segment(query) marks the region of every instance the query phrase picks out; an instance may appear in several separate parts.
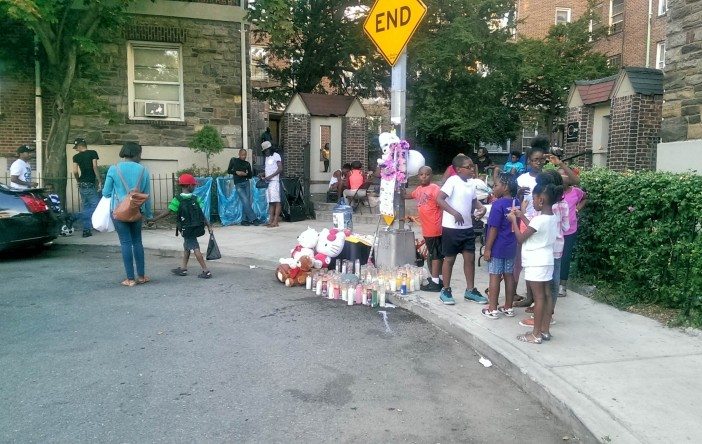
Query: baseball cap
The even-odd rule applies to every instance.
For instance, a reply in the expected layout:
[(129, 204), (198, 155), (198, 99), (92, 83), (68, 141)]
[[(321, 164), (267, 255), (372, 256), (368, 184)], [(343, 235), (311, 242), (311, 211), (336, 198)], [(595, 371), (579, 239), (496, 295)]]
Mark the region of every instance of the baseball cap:
[(197, 181), (193, 175), (189, 174), (186, 173), (179, 176), (178, 180), (178, 184), (181, 185), (197, 185)]
[(36, 149), (27, 145), (23, 145), (17, 148), (17, 153), (19, 154), (27, 152), (34, 152), (35, 150)]
[(74, 140), (74, 148), (76, 148), (79, 146), (87, 146), (87, 144), (84, 138), (79, 137)]
[(270, 148), (272, 145), (270, 141), (265, 141), (263, 142), (262, 142), (261, 146), (263, 150)]

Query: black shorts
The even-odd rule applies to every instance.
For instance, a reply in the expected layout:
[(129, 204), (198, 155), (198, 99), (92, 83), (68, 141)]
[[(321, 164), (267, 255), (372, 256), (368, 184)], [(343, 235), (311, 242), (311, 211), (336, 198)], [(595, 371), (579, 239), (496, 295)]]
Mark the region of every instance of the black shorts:
[(461, 229), (443, 228), (442, 230), (442, 252), (445, 257), (451, 257), (456, 256), (460, 253), (465, 252), (475, 253), (475, 234), (473, 228)]
[(185, 251), (192, 251), (199, 250), (200, 248), (199, 243), (196, 237), (183, 237), (183, 246)]
[(429, 261), (434, 260), (440, 260), (444, 258), (442, 251), (442, 236), (437, 236), (433, 237), (424, 237), (425, 243), (427, 250), (428, 256), (427, 258)]

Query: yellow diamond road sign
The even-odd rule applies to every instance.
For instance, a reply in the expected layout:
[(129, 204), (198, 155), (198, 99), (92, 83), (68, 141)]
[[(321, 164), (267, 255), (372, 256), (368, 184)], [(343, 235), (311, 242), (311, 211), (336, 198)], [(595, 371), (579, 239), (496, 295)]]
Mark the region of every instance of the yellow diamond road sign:
[(426, 5), (420, 0), (376, 0), (364, 24), (364, 31), (390, 65), (394, 66), (401, 53), (414, 33), (427, 11)]

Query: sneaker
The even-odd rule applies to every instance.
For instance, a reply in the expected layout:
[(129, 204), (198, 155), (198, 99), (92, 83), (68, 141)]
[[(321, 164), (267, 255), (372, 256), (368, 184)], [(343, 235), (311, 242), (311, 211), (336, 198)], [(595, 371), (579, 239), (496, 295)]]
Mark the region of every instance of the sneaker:
[(513, 308), (506, 308), (503, 306), (498, 306), (497, 310), (502, 314), (508, 317), (514, 317), (515, 315)]
[(455, 301), (452, 295), (451, 288), (449, 287), (445, 287), (447, 288), (442, 288), (440, 291), (440, 299), (444, 305), (455, 305)]
[(256, 219), (251, 223), (255, 226), (259, 226), (261, 223), (259, 219)]
[(494, 320), (499, 318), (499, 313), (501, 313), (497, 310), (495, 310), (491, 311), (490, 309), (486, 307), (481, 310), (481, 314), (486, 317)]
[(566, 297), (567, 295), (567, 288), (564, 286), (559, 286), (559, 292), (558, 297)]
[(442, 288), (442, 286), (438, 283), (433, 282), (435, 281), (430, 280), (426, 283), (422, 283), (420, 286), (420, 290), (422, 291), (433, 292), (440, 292)]
[(241, 225), (244, 226), (249, 226), (252, 224), (248, 221), (245, 220), (241, 222)]
[[(534, 319), (532, 318), (526, 318), (528, 319), (524, 319), (519, 322), (519, 325), (529, 327), (533, 327), (534, 323)], [(557, 322), (552, 318), (550, 325), (553, 325)]]
[(83, 230), (82, 237), (84, 238), (92, 236), (92, 230)]
[(475, 302), (479, 304), (487, 304), (488, 300), (475, 288), (471, 289), (473, 290), (466, 290), (464, 294), (464, 298), (471, 301)]

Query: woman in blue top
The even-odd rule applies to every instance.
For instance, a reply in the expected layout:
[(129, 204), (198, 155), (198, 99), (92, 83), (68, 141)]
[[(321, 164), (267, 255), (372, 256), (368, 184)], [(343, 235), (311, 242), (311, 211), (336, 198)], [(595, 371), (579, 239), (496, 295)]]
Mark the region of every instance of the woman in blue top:
[[(141, 159), (142, 146), (135, 142), (126, 142), (121, 149), (119, 155), (124, 160), (109, 167), (103, 189), (103, 197), (112, 198), (111, 211), (127, 196), (130, 191), (135, 189), (146, 194), (150, 194), (149, 171), (139, 163)], [(144, 252), (142, 241), (142, 220), (131, 222), (125, 222), (113, 219), (114, 225), (120, 241), (122, 256), (127, 277), (121, 284), (130, 287), (148, 282), (150, 279), (145, 275)], [(141, 210), (144, 216), (148, 219), (152, 218), (151, 197), (142, 206)], [(136, 264), (136, 280), (134, 268)]]

